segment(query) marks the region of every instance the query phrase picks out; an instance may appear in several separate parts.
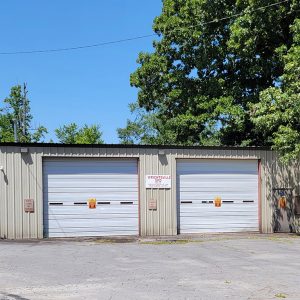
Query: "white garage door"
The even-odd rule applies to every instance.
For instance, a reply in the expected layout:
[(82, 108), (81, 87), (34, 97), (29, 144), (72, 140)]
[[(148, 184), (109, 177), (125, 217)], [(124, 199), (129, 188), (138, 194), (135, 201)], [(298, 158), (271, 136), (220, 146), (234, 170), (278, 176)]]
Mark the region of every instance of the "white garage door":
[[(137, 160), (107, 160), (54, 160), (44, 161), (43, 169), (44, 183), (44, 204), (45, 235), (51, 237), (101, 236), (112, 235), (138, 235), (138, 185)], [(88, 205), (91, 198), (96, 198), (96, 209), (91, 209)]]
[[(179, 160), (177, 164), (177, 178), (179, 201), (179, 233), (225, 232), (259, 231), (258, 208), (258, 162), (251, 160), (204, 160)], [(221, 207), (214, 207), (214, 198), (220, 196), (222, 202)]]

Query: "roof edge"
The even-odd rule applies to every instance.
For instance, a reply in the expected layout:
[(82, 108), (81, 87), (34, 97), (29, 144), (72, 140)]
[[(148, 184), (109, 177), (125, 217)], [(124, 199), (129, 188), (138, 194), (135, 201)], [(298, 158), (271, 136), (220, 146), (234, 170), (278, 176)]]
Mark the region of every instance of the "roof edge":
[(143, 149), (147, 148), (152, 149), (197, 149), (202, 150), (200, 149), (223, 150), (267, 150), (271, 151), (271, 148), (266, 146), (194, 146), (172, 145), (153, 145), (121, 144), (73, 144), (51, 143), (20, 143), (8, 142), (6, 143), (0, 142), (0, 147), (4, 146), (27, 147), (51, 147), (68, 148), (72, 147), (73, 148), (130, 148), (139, 149), (137, 148)]

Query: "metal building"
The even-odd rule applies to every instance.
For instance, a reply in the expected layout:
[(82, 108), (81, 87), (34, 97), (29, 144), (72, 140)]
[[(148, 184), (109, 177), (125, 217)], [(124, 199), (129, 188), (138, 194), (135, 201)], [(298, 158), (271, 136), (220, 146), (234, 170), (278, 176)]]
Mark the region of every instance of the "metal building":
[[(280, 164), (274, 152), (264, 148), (147, 146), (141, 145), (87, 145), (36, 144), (1, 143), (0, 148), (0, 238), (17, 239), (52, 237), (135, 235), (145, 236), (221, 232), (254, 232), (271, 233), (275, 231), (290, 231), (294, 210), (294, 201), (299, 198), (299, 174), (297, 168), (287, 167)], [(279, 199), (286, 199), (283, 204), (279, 204)]]

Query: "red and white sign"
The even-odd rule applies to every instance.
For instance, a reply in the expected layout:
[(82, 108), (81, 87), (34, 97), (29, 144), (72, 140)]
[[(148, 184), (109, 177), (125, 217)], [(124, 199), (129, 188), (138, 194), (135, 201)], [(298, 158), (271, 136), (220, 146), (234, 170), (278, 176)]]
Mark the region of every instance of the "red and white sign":
[(146, 175), (146, 179), (145, 182), (146, 188), (151, 189), (151, 188), (160, 189), (167, 189), (171, 188), (171, 175)]
[(149, 210), (157, 210), (157, 200), (155, 199), (150, 199), (149, 202), (148, 206), (149, 204)]
[(32, 199), (24, 199), (24, 211), (28, 213), (34, 213), (34, 200)]

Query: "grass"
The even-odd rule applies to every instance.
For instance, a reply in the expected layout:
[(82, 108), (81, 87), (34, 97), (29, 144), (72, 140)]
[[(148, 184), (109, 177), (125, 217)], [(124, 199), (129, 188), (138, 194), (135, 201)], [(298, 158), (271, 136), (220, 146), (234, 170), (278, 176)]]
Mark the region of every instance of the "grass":
[(267, 240), (276, 242), (289, 244), (293, 244), (295, 239), (299, 238), (298, 236), (294, 235), (290, 235), (278, 236), (270, 234), (269, 236), (249, 236), (248, 239), (259, 240)]
[(165, 240), (147, 241), (141, 241), (140, 244), (153, 245), (162, 245), (179, 244), (198, 243), (210, 242), (214, 242), (227, 240), (231, 240), (233, 238), (221, 237), (219, 238), (215, 238), (199, 239), (195, 240), (191, 239), (187, 239), (169, 240)]
[(219, 241), (228, 240), (228, 238), (213, 238), (197, 240), (188, 239), (168, 240), (160, 240), (140, 241), (140, 242), (133, 239), (113, 239), (106, 238), (108, 239), (102, 238), (104, 239), (97, 239), (93, 241), (96, 243), (101, 244), (105, 244), (126, 243), (131, 243), (138, 242), (139, 244), (146, 245), (170, 245), (177, 244), (181, 245), (191, 243), (195, 243), (212, 242)]
[(276, 296), (274, 297), (279, 298), (287, 298), (287, 295), (282, 293), (279, 293), (274, 295)]
[(140, 244), (157, 245), (162, 245), (179, 244), (198, 243), (214, 242), (230, 240), (234, 240), (236, 238), (230, 237), (207, 237), (209, 238), (199, 239), (187, 239), (169, 240), (164, 240), (146, 241), (141, 241)]
[(162, 240), (160, 241), (148, 241), (140, 242), (140, 244), (149, 245), (163, 245), (180, 244), (186, 244), (192, 241), (186, 240)]
[(133, 239), (115, 239), (111, 238), (113, 239), (97, 239), (93, 241), (96, 243), (102, 244), (119, 243), (133, 243), (137, 241)]
[[(215, 242), (222, 241), (239, 239), (239, 237), (225, 236), (217, 236), (213, 237), (208, 237), (201, 239), (182, 239), (160, 240), (144, 240), (125, 238), (102, 238), (94, 240), (95, 243), (102, 244), (133, 243), (138, 243), (144, 245), (173, 245), (177, 244), (182, 245), (190, 243), (196, 243)], [(275, 236), (269, 235), (271, 236), (250, 236), (246, 237), (247, 239), (262, 240), (268, 240), (276, 242), (289, 244), (293, 244), (295, 238), (299, 238), (299, 236), (292, 235), (288, 236)]]
[(288, 237), (283, 237), (269, 236), (271, 237), (267, 237), (267, 240), (273, 241), (281, 243), (293, 244), (293, 241)]

